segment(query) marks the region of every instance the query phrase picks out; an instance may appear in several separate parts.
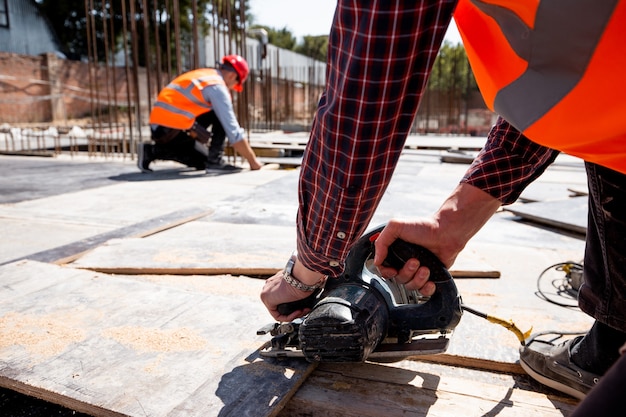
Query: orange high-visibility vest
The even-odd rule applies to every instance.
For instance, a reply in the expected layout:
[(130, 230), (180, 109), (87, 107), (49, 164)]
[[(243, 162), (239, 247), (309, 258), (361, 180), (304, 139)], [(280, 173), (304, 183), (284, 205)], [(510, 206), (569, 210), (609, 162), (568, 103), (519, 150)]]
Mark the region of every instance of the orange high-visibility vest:
[(220, 84), (226, 85), (223, 79), (216, 69), (208, 68), (202, 69), (192, 70), (177, 77), (161, 90), (158, 96), (150, 115), (150, 124), (156, 124), (176, 129), (185, 130), (191, 128), (197, 116), (198, 116), (211, 110), (211, 104), (204, 99), (202, 95), (202, 89), (208, 86)]
[(626, 0), (460, 0), (454, 16), (476, 79), (487, 106), (501, 116), (535, 142), (610, 168), (626, 174)]

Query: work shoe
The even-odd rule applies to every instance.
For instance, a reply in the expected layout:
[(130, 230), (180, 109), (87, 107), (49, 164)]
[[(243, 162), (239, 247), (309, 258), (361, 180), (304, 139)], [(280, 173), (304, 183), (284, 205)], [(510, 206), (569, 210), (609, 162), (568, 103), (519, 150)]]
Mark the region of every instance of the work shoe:
[(213, 173), (217, 172), (224, 173), (236, 173), (242, 171), (244, 168), (225, 163), (222, 159), (220, 162), (207, 162), (206, 167), (206, 173)]
[(137, 165), (140, 170), (145, 173), (152, 172), (152, 171), (149, 167), (150, 163), (155, 159), (152, 158), (151, 145), (147, 143), (138, 143), (137, 148)]
[(547, 386), (582, 400), (597, 382), (601, 376), (582, 369), (571, 361), (571, 350), (584, 336), (579, 336), (558, 345), (545, 341), (533, 339), (527, 345), (520, 348), (520, 363), (523, 369), (535, 380)]

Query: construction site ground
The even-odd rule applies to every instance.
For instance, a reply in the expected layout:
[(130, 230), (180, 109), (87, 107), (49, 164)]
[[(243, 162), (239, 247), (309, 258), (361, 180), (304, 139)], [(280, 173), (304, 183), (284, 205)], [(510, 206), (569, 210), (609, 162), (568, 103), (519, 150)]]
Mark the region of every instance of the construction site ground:
[[(393, 363), (310, 364), (300, 359), (279, 360), (260, 357), (259, 348), (270, 339), (255, 331), (273, 321), (258, 298), (264, 279), (281, 269), (295, 247), (298, 165), (307, 135), (276, 133), (255, 136), (256, 151), (285, 148), (264, 158), (269, 164), (262, 170), (220, 175), (191, 170), (173, 162), (157, 161), (151, 174), (140, 173), (133, 158), (104, 158), (80, 155), (47, 157), (0, 155), (0, 414), (5, 416), (50, 415), (139, 416), (568, 416), (578, 401), (530, 380), (519, 365), (519, 341), (511, 331), (466, 312), (452, 336), (446, 354), (412, 357)], [(521, 196), (519, 202), (498, 212), (466, 247), (451, 270), (465, 305), (514, 323), (523, 331), (586, 332), (592, 320), (575, 307), (575, 296), (564, 290), (565, 272), (552, 266), (565, 262), (582, 262), (586, 221), (586, 174), (581, 160), (563, 155)], [(426, 216), (434, 212), (458, 182), (484, 138), (412, 137), (370, 226), (375, 227), (394, 217)]]

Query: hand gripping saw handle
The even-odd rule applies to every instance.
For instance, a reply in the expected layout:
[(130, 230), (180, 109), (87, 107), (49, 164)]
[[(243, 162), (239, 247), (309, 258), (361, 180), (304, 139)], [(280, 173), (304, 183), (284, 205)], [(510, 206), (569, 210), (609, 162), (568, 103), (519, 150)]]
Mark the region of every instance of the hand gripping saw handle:
[[(430, 279), (436, 284), (436, 293), (430, 297), (423, 297), (416, 291), (409, 291), (401, 284), (382, 278), (373, 264), (374, 242), (384, 225), (368, 233), (358, 240), (347, 256), (345, 272), (337, 278), (328, 281), (324, 290), (313, 294), (304, 300), (279, 306), (279, 310), (284, 314), (305, 307), (311, 307), (312, 311), (297, 327), (292, 343), (298, 346), (305, 357), (312, 361), (360, 361), (369, 358), (373, 360), (398, 360), (406, 356), (444, 352), (448, 345), (447, 335), (456, 327), (462, 314), (460, 297), (455, 284), (448, 271), (435, 255), (423, 247), (398, 240), (391, 245), (385, 264), (399, 270), (411, 258), (416, 258), (430, 269)], [(273, 352), (278, 356), (281, 352)]]
[(407, 291), (402, 284), (398, 284), (391, 280), (382, 279), (372, 267), (374, 251), (374, 242), (385, 226), (382, 225), (367, 233), (353, 246), (347, 258), (345, 272), (339, 279), (355, 282), (365, 282), (377, 289), (384, 299), (389, 309), (389, 320), (386, 337), (397, 338), (397, 343), (407, 343), (415, 334), (440, 333), (449, 333), (457, 326), (462, 315), (461, 298), (452, 277), (441, 261), (430, 251), (422, 246), (398, 240), (389, 246), (384, 265), (400, 270), (409, 259), (414, 258), (418, 259), (421, 265), (430, 268), (430, 280), (436, 284), (436, 292), (425, 301), (417, 291)]

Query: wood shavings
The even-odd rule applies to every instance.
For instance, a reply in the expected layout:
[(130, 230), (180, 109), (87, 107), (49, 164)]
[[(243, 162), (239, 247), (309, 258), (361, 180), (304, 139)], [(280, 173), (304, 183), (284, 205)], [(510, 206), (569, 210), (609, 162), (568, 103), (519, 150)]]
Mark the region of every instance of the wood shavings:
[(151, 328), (128, 326), (107, 329), (102, 332), (102, 336), (113, 339), (124, 345), (129, 346), (138, 351), (147, 352), (176, 352), (202, 350), (207, 344), (206, 340), (194, 331), (184, 327), (176, 329), (166, 330)]
[(21, 346), (31, 353), (49, 357), (57, 355), (66, 350), (70, 344), (79, 342), (85, 339), (84, 331), (68, 326), (68, 318), (63, 315), (56, 314), (40, 315), (29, 315), (12, 312), (0, 318), (0, 349), (15, 346)]

